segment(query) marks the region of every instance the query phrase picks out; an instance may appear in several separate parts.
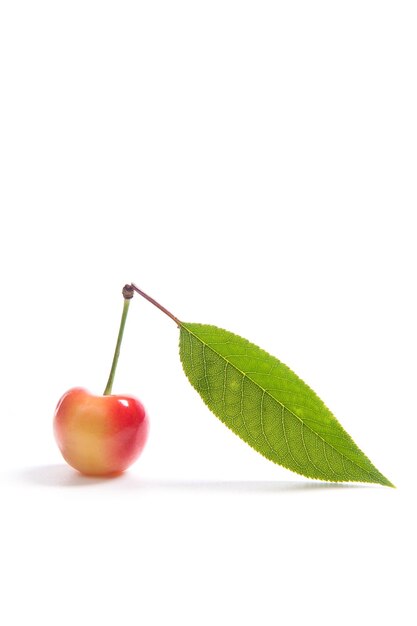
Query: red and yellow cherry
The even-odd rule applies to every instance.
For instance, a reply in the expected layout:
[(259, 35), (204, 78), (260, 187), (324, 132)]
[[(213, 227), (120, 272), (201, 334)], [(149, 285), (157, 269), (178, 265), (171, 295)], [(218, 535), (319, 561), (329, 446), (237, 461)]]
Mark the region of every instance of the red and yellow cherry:
[(131, 396), (121, 395), (93, 395), (81, 388), (73, 388), (65, 393), (58, 403), (54, 417), (54, 434), (62, 454), (67, 463), (80, 472), (87, 475), (108, 476), (119, 474), (129, 467), (139, 456), (146, 442), (149, 428), (149, 421), (145, 408), (139, 400)]
[(149, 428), (149, 420), (145, 409), (139, 400), (131, 396), (123, 395), (112, 395), (112, 387), (119, 356), (130, 301), (134, 293), (133, 285), (126, 285), (123, 289), (124, 303), (118, 336), (109, 378), (103, 396), (96, 396), (81, 388), (72, 388), (61, 397), (56, 408), (53, 421), (55, 437), (64, 459), (77, 470), (85, 475), (109, 476), (121, 473), (135, 461), (141, 452), (146, 442)]

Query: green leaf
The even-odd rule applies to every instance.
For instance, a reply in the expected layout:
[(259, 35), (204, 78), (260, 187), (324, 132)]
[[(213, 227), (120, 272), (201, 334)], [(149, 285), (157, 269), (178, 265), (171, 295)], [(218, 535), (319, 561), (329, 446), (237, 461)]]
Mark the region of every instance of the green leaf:
[(180, 322), (180, 358), (187, 377), (212, 412), (243, 440), (268, 459), (304, 476), (327, 481), (377, 483), (393, 487), (391, 482), (382, 475), (358, 447), (318, 396), (293, 372), (277, 359), (250, 342), (228, 331), (209, 325)]

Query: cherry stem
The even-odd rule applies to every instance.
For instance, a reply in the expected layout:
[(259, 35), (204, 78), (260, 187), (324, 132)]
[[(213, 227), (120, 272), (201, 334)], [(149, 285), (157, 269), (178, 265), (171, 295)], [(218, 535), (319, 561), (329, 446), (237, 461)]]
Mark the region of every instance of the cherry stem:
[(140, 295), (143, 297), (164, 313), (169, 317), (179, 326), (181, 326), (180, 320), (176, 317), (169, 311), (163, 306), (154, 299), (140, 289), (133, 283), (129, 286)]
[(112, 391), (112, 388), (117, 366), (120, 353), (120, 349), (123, 337), (125, 325), (130, 303), (130, 301), (133, 296), (133, 290), (130, 285), (126, 285), (123, 289), (124, 303), (117, 341), (112, 364), (111, 369), (105, 390), (103, 395), (110, 395)]

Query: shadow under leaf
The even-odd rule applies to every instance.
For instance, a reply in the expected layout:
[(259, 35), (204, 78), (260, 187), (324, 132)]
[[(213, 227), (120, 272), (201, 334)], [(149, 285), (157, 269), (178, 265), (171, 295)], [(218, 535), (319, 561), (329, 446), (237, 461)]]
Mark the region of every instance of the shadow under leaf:
[(46, 487), (86, 487), (96, 485), (111, 485), (121, 490), (168, 491), (210, 492), (223, 493), (256, 493), (305, 492), (321, 490), (333, 490), (377, 487), (377, 485), (366, 485), (354, 483), (339, 483), (302, 480), (287, 481), (261, 480), (235, 480), (175, 479), (143, 478), (128, 472), (110, 477), (94, 477), (84, 476), (65, 464), (32, 466), (14, 472), (14, 478), (23, 483)]

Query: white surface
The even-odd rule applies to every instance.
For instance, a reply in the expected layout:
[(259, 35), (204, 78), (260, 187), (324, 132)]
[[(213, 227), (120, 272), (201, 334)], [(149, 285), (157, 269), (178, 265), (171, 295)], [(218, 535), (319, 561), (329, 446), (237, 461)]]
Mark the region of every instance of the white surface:
[[(415, 353), (415, 231), (412, 220), (416, 205), (416, 10), (413, 2), (94, 2), (2, 2), (0, 10), (1, 308), (1, 378), (2, 384), (0, 456), (2, 468), (1, 565), (4, 574), (0, 618), (3, 624), (200, 624), (415, 624), (415, 566)], [(99, 394), (106, 383), (122, 305), (120, 289), (132, 279), (184, 320), (218, 324), (251, 339), (286, 362), (320, 394), (363, 450), (398, 487), (329, 486), (304, 480), (259, 457), (212, 416), (186, 381), (178, 361), (176, 326), (138, 296), (132, 304), (114, 390), (139, 395), (151, 412), (151, 436), (143, 456), (125, 476), (108, 482), (82, 479), (63, 464), (51, 435), (51, 419), (57, 399), (69, 387), (80, 384)]]

